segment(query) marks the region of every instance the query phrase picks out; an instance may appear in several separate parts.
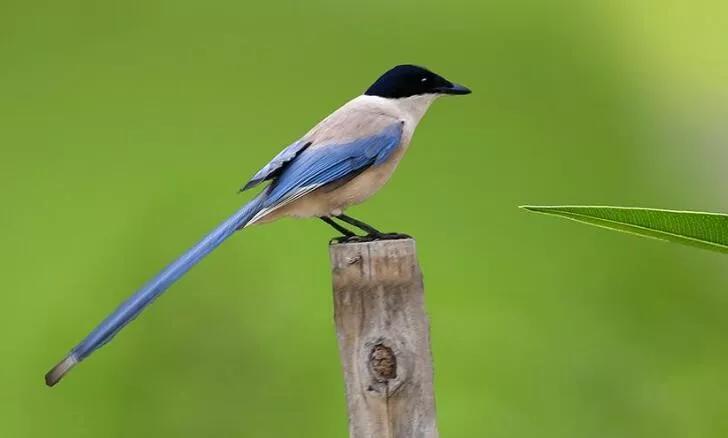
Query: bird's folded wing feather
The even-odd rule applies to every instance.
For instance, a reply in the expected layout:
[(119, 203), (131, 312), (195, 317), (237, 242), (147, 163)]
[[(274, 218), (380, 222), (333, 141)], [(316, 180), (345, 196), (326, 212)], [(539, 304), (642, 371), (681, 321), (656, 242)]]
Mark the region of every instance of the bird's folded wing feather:
[(308, 147), (311, 143), (303, 139), (292, 144), (284, 149), (278, 154), (267, 164), (256, 173), (246, 185), (241, 188), (241, 192), (247, 190), (256, 186), (262, 182), (274, 178), (286, 164), (292, 160), (300, 153)]

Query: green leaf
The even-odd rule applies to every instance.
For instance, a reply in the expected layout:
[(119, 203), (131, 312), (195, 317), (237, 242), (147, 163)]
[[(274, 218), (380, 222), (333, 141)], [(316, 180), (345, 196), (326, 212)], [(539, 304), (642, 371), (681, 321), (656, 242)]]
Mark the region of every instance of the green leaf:
[(656, 239), (684, 244), (720, 252), (728, 253), (728, 215), (715, 213), (639, 208), (600, 206), (521, 206), (521, 208), (538, 213), (557, 216), (600, 227)]

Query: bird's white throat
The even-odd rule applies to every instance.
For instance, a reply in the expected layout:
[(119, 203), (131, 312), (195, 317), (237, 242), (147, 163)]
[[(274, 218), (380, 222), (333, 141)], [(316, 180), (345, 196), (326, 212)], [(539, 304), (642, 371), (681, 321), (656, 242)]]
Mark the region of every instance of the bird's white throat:
[(418, 123), (427, 111), (431, 104), (441, 95), (435, 94), (424, 94), (403, 98), (391, 99), (399, 108), (402, 113), (408, 115), (416, 123)]
[(376, 96), (362, 95), (351, 101), (356, 105), (371, 105), (376, 108), (384, 109), (389, 108), (385, 113), (390, 113), (406, 119), (415, 127), (427, 111), (433, 101), (437, 99), (440, 95), (436, 94), (424, 94), (401, 98), (387, 98)]

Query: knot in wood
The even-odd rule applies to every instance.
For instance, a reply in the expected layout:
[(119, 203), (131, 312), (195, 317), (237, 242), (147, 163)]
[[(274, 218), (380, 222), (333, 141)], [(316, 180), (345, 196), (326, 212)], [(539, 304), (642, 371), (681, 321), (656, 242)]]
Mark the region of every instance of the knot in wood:
[(375, 378), (381, 382), (386, 382), (386, 381), (397, 377), (397, 364), (396, 357), (392, 349), (382, 344), (376, 344), (370, 352), (369, 361), (370, 368)]

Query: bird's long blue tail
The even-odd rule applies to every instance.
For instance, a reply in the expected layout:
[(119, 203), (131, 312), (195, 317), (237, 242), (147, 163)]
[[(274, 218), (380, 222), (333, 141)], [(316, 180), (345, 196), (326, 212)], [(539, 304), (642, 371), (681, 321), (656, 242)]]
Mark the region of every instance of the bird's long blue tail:
[(261, 194), (246, 205), (216, 228), (176, 260), (163, 270), (123, 303), (103, 321), (60, 362), (45, 375), (46, 385), (53, 386), (74, 366), (113, 338), (120, 330), (137, 316), (155, 299), (164, 292), (167, 288), (230, 236), (237, 230), (243, 227), (259, 212), (265, 196)]

